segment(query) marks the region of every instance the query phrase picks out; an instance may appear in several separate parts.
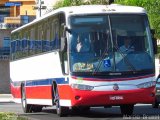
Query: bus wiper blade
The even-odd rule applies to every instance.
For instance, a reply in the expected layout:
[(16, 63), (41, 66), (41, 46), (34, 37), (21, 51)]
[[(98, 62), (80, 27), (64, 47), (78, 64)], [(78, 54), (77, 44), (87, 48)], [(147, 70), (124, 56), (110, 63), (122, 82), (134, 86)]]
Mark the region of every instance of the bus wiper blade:
[(94, 70), (92, 74), (94, 75), (95, 74), (98, 72), (101, 66), (103, 61), (106, 57), (107, 55), (108, 57), (108, 48), (106, 48), (103, 53), (101, 57), (100, 55), (100, 58), (97, 60), (98, 62), (97, 66)]
[(97, 60), (99, 61), (97, 66), (93, 72), (91, 73), (94, 75), (98, 72), (102, 63), (104, 58), (103, 55)]
[(114, 46), (114, 47), (121, 55), (124, 60), (124, 61), (129, 67), (132, 71), (136, 71), (136, 68), (132, 65), (128, 59), (120, 49), (115, 45)]

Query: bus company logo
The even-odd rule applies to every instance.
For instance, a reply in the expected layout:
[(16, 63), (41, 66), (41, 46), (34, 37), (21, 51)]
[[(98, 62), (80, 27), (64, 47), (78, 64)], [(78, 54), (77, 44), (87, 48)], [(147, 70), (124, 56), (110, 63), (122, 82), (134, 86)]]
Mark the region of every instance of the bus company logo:
[(115, 91), (119, 90), (119, 88), (118, 84), (114, 84), (113, 87), (113, 88)]

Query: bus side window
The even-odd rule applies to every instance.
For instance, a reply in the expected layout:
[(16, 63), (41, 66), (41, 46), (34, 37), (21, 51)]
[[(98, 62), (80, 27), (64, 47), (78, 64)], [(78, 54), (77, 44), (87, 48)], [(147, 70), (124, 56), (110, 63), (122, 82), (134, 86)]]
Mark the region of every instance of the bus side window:
[(16, 41), (14, 37), (13, 40), (11, 42), (11, 60), (14, 60), (15, 59), (16, 49)]
[(35, 29), (31, 29), (28, 31), (29, 35), (29, 42), (30, 40), (29, 44), (30, 42), (29, 46), (30, 44), (29, 49), (30, 49), (29, 53), (30, 55), (34, 55), (35, 53), (35, 45), (34, 32), (33, 34), (34, 30)]
[(55, 48), (55, 40), (54, 42), (55, 34), (55, 21), (52, 21), (51, 28), (51, 39), (50, 44), (51, 50), (54, 50)]
[(28, 41), (26, 36), (26, 32), (24, 31), (23, 37), (22, 40), (22, 53), (24, 57), (28, 56)]
[(54, 37), (55, 45), (55, 49), (59, 49), (59, 27), (58, 20), (55, 25), (55, 39)]
[(42, 34), (43, 32), (42, 36), (43, 34), (42, 39), (42, 52), (46, 52), (46, 23), (43, 23), (43, 28), (42, 26), (43, 30), (42, 28), (43, 31)]
[(52, 50), (59, 49), (59, 24), (57, 20), (54, 20), (52, 24), (51, 36), (51, 40), (50, 43), (51, 41), (50, 45)]
[(49, 50), (50, 43), (49, 39), (50, 41), (50, 35), (48, 35), (49, 31), (48, 23), (47, 20), (44, 24), (43, 22), (43, 33), (42, 46), (42, 51), (45, 52), (49, 51), (50, 49)]
[(22, 36), (21, 41), (20, 45), (21, 43), (21, 51), (22, 57), (24, 57), (28, 56), (28, 48), (27, 50), (28, 46), (27, 40), (27, 36), (26, 33), (27, 35), (26, 31), (22, 31)]
[(51, 29), (50, 31), (51, 28), (49, 22), (49, 20), (46, 25), (47, 25), (46, 38), (47, 43), (46, 46), (48, 48), (46, 48), (48, 52), (50, 49), (50, 41), (51, 40), (50, 36), (51, 38), (50, 33)]

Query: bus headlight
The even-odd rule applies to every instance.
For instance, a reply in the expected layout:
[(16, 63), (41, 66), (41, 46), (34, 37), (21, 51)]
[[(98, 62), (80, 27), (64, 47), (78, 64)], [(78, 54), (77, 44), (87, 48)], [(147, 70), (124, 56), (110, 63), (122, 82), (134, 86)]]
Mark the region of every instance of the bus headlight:
[(155, 81), (152, 81), (143, 83), (137, 85), (138, 88), (148, 88), (154, 86), (155, 86), (156, 82)]
[(73, 89), (86, 90), (91, 90), (95, 88), (92, 86), (80, 84), (71, 84), (71, 86)]

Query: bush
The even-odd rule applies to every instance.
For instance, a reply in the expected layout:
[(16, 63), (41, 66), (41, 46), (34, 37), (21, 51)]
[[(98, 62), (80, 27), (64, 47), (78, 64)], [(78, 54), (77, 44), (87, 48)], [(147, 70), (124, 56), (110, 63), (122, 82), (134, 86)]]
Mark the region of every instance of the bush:
[(27, 120), (29, 119), (25, 118), (19, 116), (14, 113), (8, 113), (0, 112), (0, 120)]
[(158, 37), (160, 40), (160, 14), (159, 16), (160, 12), (160, 6), (159, 8), (160, 4), (160, 0), (115, 0), (115, 3), (119, 4), (128, 5), (139, 6), (144, 7), (147, 11), (149, 18), (150, 24), (152, 29), (155, 29), (155, 36), (158, 40)]

